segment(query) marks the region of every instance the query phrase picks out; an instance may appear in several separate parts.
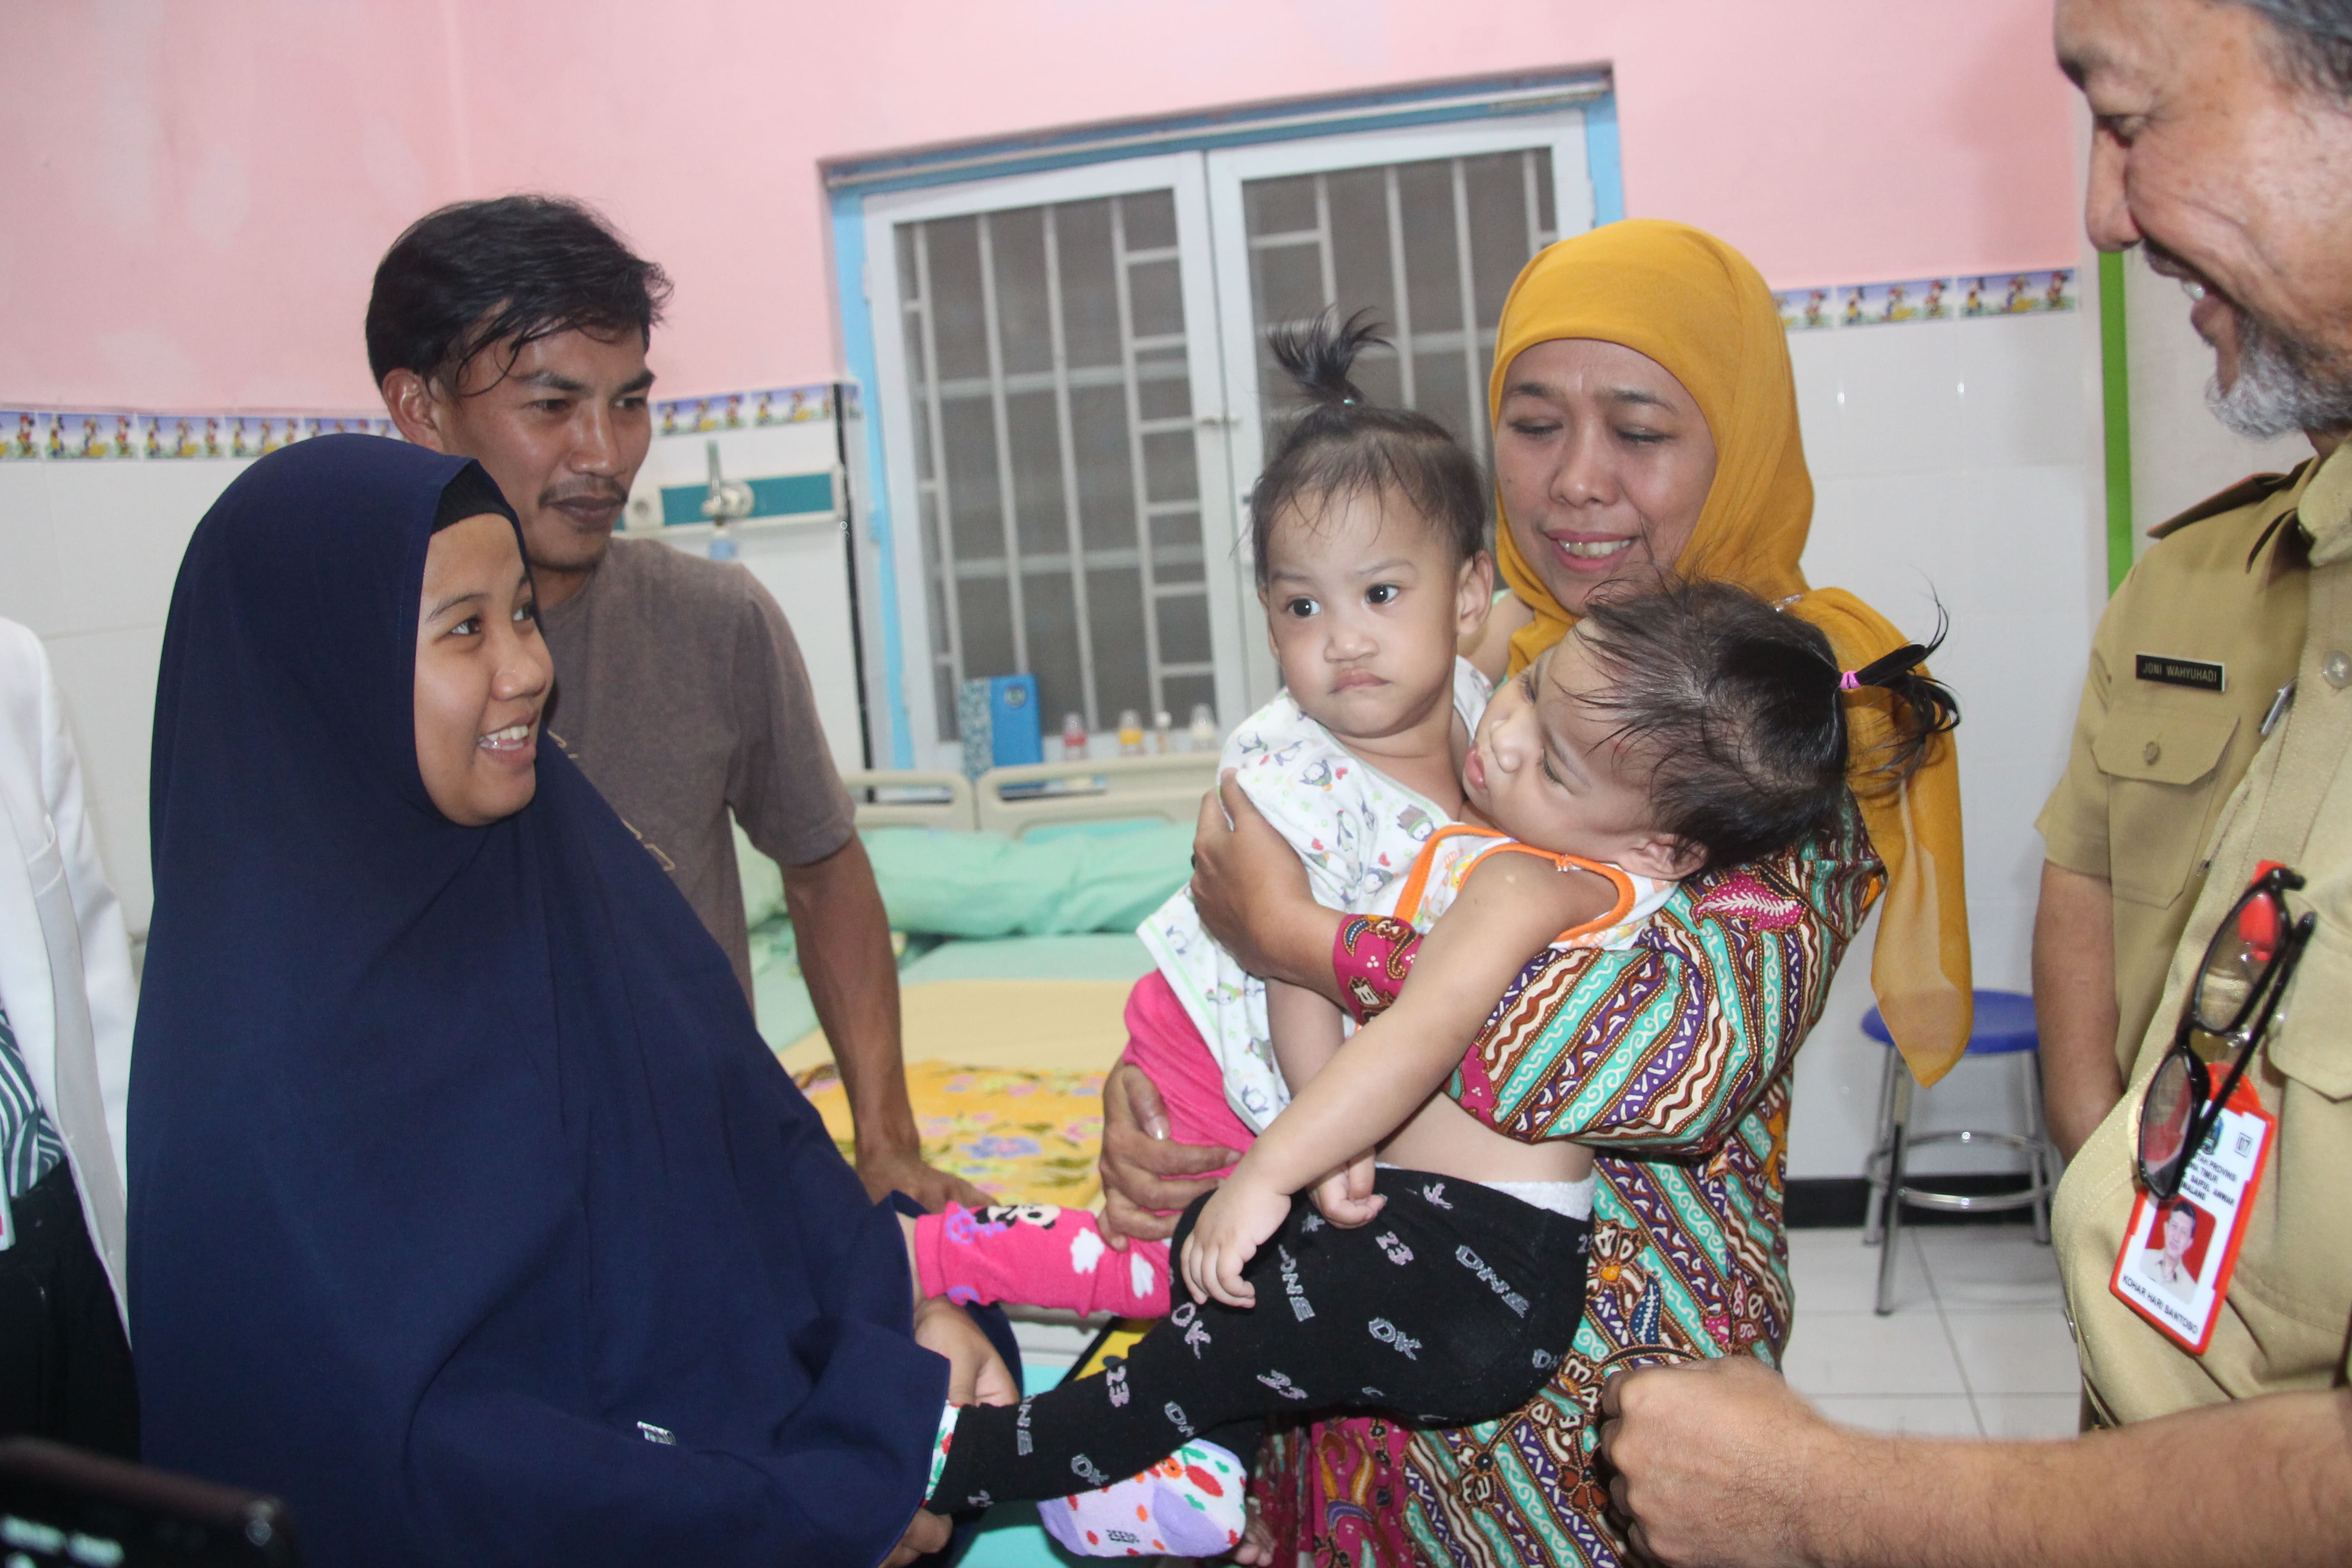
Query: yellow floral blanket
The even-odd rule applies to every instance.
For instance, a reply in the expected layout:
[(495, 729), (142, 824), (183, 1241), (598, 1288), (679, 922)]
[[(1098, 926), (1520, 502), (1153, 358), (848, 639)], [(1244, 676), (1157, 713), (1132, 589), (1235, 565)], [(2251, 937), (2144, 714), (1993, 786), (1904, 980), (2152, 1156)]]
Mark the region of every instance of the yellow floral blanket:
[[(1066, 1207), (1090, 1208), (1100, 1195), (1096, 1163), (1100, 1137), (1102, 1073), (1048, 1068), (971, 1068), (926, 1060), (908, 1067), (907, 1077), (926, 1163), (964, 1179), (1003, 1201), (1047, 1203)], [(802, 1087), (846, 1158), (852, 1155), (851, 1120), (845, 1089), (830, 1061), (802, 1074)]]
[[(970, 1181), (994, 1198), (1091, 1208), (1100, 1196), (1096, 1164), (1099, 1138), (1102, 1080), (1126, 1042), (1122, 1016), (1129, 984), (1106, 981), (952, 980), (907, 985), (901, 993), (902, 1037), (907, 1079), (927, 1163)], [(852, 1124), (845, 1090), (822, 1033), (813, 1032), (777, 1055), (822, 1114), (845, 1157), (851, 1152)]]

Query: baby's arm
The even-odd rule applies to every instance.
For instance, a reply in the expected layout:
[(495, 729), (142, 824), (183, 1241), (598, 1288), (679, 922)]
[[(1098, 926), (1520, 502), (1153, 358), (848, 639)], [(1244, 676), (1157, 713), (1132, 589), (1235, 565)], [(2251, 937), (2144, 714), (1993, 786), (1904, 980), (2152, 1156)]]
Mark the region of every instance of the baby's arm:
[(1343, 1040), (1339, 1008), (1317, 993), (1276, 980), (1265, 981), (1268, 1023), (1276, 1058), (1287, 1086), (1294, 1096), (1338, 1053)]
[[(1275, 1055), (1293, 1097), (1335, 1057), (1345, 1038), (1339, 1009), (1321, 994), (1269, 979), (1265, 984), (1269, 1026)], [(1332, 1173), (1317, 1189), (1317, 1203), (1328, 1219), (1348, 1226), (1364, 1223), (1378, 1213), (1379, 1204), (1372, 1194), (1373, 1153), (1369, 1142), (1342, 1169)]]
[(1533, 856), (1507, 852), (1491, 856), (1471, 872), (1453, 907), (1423, 942), (1412, 973), (1394, 1005), (1358, 1031), (1259, 1138), (1202, 1212), (1183, 1250), (1182, 1273), (1196, 1300), (1210, 1293), (1234, 1306), (1254, 1299), (1240, 1269), (1288, 1211), (1288, 1198), (1397, 1130), (1439, 1089), (1461, 1060), (1463, 1050), (1528, 962), (1560, 931), (1607, 913), (1614, 905), (1616, 889), (1602, 878), (1583, 872), (1563, 873)]

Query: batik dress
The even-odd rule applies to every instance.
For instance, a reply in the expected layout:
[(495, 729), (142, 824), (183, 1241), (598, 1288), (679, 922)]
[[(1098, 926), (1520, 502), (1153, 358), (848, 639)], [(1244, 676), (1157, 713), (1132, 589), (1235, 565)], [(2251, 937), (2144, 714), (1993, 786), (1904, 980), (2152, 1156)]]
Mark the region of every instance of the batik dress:
[[(1882, 871), (1852, 810), (1833, 831), (1766, 860), (1684, 881), (1627, 950), (1549, 950), (1528, 966), (1483, 1029), (1448, 1090), (1483, 1121), (1524, 1141), (1562, 1137), (1596, 1146), (1598, 1175), (1586, 1316), (1556, 1379), (1528, 1405), (1507, 1418), (1463, 1429), (1419, 1429), (1375, 1417), (1294, 1426), (1269, 1436), (1253, 1489), (1283, 1549), (1276, 1560), (1372, 1568), (1418, 1561), (1484, 1568), (1527, 1563), (1616, 1564), (1627, 1552), (1592, 1467), (1601, 1386), (1610, 1373), (1642, 1365), (1743, 1352), (1776, 1365), (1787, 1338), (1791, 1307), (1782, 1209), (1786, 1136), (1794, 1054), (1820, 1016), (1835, 968), (1878, 889)], [(1357, 917), (1348, 937), (1409, 947), (1409, 933)], [(1391, 1000), (1405, 964), (1370, 964), (1387, 974)]]

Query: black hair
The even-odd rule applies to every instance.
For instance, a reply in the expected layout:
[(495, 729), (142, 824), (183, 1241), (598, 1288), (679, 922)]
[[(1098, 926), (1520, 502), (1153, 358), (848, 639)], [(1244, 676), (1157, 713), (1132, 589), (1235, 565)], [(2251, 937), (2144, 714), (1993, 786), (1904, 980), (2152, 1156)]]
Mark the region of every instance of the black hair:
[(455, 474), (439, 496), (432, 531), (436, 533), (456, 523), (478, 515), (496, 514), (513, 521), (516, 516), (499, 489), (478, 462), (469, 461)]
[(1275, 327), (1267, 334), (1268, 348), (1307, 400), (1307, 407), (1291, 421), (1250, 494), (1250, 516), (1257, 585), (1266, 586), (1268, 547), (1276, 518), (1302, 497), (1335, 497), (1362, 491), (1402, 494), (1423, 515), (1444, 529), (1456, 566), (1486, 550), (1488, 507), (1486, 488), (1475, 459), (1440, 424), (1418, 411), (1371, 405), (1349, 378), (1357, 354), (1371, 343), (1388, 346), (1370, 311), (1359, 311), (1336, 327), (1328, 310), (1305, 325)]
[(528, 343), (575, 329), (610, 337), (634, 331), (647, 342), (670, 292), (670, 281), (658, 265), (635, 255), (599, 216), (577, 201), (544, 195), (520, 195), (446, 205), (417, 220), (397, 238), (378, 266), (365, 320), (365, 340), (372, 372), (378, 384), (394, 369), (406, 369), (454, 389), (465, 366), (492, 345), (505, 345), (507, 370)]
[(1654, 769), (1649, 786), (1660, 829), (1702, 851), (1706, 866), (1740, 865), (1787, 847), (1835, 822), (1849, 788), (1893, 788), (1922, 764), (1934, 738), (1956, 727), (1960, 714), (1954, 694), (1918, 667), (1942, 643), (1945, 626), (1939, 605), (1937, 637), (1927, 645), (1909, 644), (1853, 672), (1857, 700), (1885, 704), (1895, 735), (1877, 755), (1850, 765), (1845, 677), (1827, 637), (1817, 627), (1729, 584), (1669, 579), (1643, 592), (1591, 599), (1575, 629), (1606, 681), (1606, 690), (1585, 700), (1616, 725), (1614, 734)]

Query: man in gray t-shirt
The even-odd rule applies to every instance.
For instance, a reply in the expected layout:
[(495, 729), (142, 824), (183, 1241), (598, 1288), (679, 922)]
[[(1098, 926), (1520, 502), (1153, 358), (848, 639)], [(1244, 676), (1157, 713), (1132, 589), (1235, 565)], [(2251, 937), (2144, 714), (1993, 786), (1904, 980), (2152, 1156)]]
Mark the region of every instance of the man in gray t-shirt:
[[(765, 588), (742, 567), (690, 556), (656, 541), (618, 540), (574, 595), (541, 611), (541, 625), (562, 682), (546, 717), (547, 732), (586, 773), (667, 870), (727, 952), (748, 997), (752, 988), (745, 912), (730, 812), (756, 847), (790, 869), (820, 866), (855, 843), (854, 810), (829, 757), (799, 649), (781, 610)], [(834, 909), (809, 922), (840, 919)]]
[(845, 1082), (856, 1125), (856, 1171), (872, 1194), (899, 1189), (935, 1210), (950, 1197), (976, 1206), (987, 1200), (969, 1184), (924, 1165), (904, 1081), (896, 965), (884, 906), (819, 724), (800, 651), (775, 600), (741, 567), (687, 556), (656, 541), (614, 541), (611, 535), (651, 441), (646, 349), (669, 283), (582, 206), (548, 197), (515, 196), (445, 207), (410, 226), (379, 265), (366, 322), (371, 366), (393, 418), (408, 440), (479, 460), (518, 511), (558, 684), (545, 726), (666, 868), (728, 955), (748, 998), (751, 988), (745, 916), (729, 816), (782, 868), (803, 972)]

